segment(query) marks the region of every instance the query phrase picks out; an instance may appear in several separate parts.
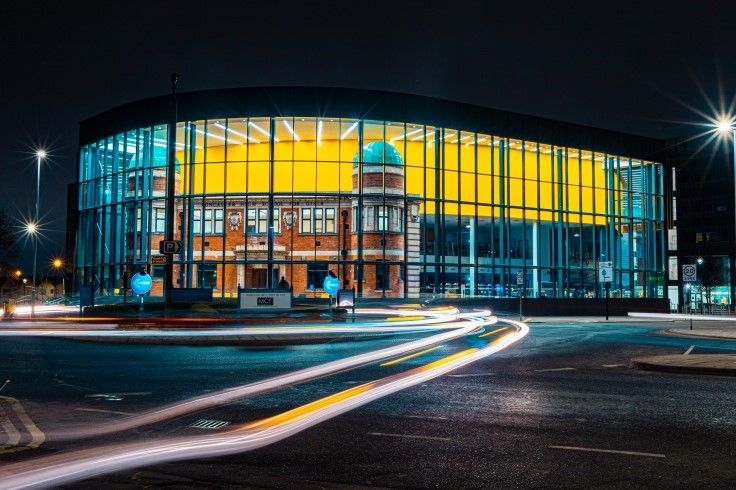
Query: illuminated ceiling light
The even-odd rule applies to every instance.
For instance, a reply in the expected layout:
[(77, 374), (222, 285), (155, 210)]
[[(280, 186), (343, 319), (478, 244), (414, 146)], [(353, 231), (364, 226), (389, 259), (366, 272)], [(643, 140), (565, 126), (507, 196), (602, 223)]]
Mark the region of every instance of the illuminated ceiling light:
[(323, 121), (321, 120), (318, 121), (317, 134), (317, 144), (321, 144), (322, 131), (323, 127)]
[[(214, 125), (222, 129), (225, 129), (232, 134), (233, 134), (237, 136), (242, 137), (254, 143), (260, 143), (260, 141), (247, 135), (237, 131), (229, 127), (227, 127), (219, 123), (214, 123)], [(238, 144), (242, 144), (242, 142), (237, 142)]]
[[(271, 137), (270, 133), (251, 121), (248, 121), (248, 126), (252, 127), (266, 136), (266, 137), (271, 138)], [(278, 138), (273, 138), (275, 142), (279, 142)]]
[(349, 127), (344, 131), (340, 138), (341, 140), (348, 136), (357, 126), (358, 125), (358, 121), (356, 121)]
[[(419, 128), (410, 132), (405, 133), (399, 136), (393, 138), (389, 141), (393, 142), (400, 139), (419, 133), (423, 131), (423, 128)], [(418, 137), (421, 138), (422, 136)]]
[(283, 120), (283, 123), (291, 134), (292, 134), (294, 141), (300, 142), (300, 139), (292, 127), (288, 122), (287, 120)]
[(212, 138), (218, 139), (223, 141), (227, 141), (225, 137), (220, 136), (207, 132), (203, 131), (199, 129), (196, 129), (196, 132), (206, 136), (209, 138), (211, 137)]

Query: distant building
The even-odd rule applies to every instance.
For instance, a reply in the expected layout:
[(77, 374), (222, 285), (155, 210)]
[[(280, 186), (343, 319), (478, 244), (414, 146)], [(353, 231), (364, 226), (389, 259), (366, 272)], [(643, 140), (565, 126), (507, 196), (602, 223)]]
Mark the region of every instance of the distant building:
[(519, 295), (522, 287), (527, 297), (593, 298), (603, 296), (603, 286), (598, 280), (598, 261), (613, 262), (612, 296), (628, 298), (666, 297), (666, 278), (669, 171), (663, 141), (430, 98), (374, 91), (310, 88), (262, 88), (180, 93), (175, 122), (170, 97), (159, 97), (123, 105), (81, 123), (77, 184), (70, 191), (77, 205), (72, 213), (75, 272), (79, 281), (96, 285), (100, 294), (113, 294), (122, 284), (122, 273), (147, 267), (154, 277), (153, 295), (162, 294), (163, 267), (158, 247), (167, 227), (166, 189), (169, 129), (175, 127), (175, 238), (183, 243), (182, 253), (174, 257), (174, 287), (212, 287), (216, 297), (235, 297), (238, 287), (275, 287), (283, 275), (297, 296), (319, 295), (327, 271), (335, 272), (345, 287), (354, 287), (360, 297), (417, 297), (440, 295), (509, 297)]

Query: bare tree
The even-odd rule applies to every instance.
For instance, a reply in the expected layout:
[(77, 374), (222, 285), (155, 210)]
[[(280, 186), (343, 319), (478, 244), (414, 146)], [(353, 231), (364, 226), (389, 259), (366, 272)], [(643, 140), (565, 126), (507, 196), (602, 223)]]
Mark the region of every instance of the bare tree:
[(9, 274), (9, 268), (17, 260), (18, 252), (17, 243), (10, 216), (2, 209), (0, 209), (0, 273)]

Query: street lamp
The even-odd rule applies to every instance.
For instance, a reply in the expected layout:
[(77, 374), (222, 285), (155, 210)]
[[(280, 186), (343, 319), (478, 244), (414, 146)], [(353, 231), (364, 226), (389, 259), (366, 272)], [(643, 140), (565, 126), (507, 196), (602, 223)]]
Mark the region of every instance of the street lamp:
[[(63, 265), (63, 261), (62, 259), (57, 257), (52, 260), (52, 265), (58, 275), (59, 271), (62, 267)], [(65, 274), (62, 273), (62, 295), (65, 295)]]
[(31, 316), (35, 317), (36, 287), (37, 257), (38, 249), (38, 231), (39, 211), (40, 189), (40, 183), (41, 161), (46, 158), (46, 152), (42, 149), (38, 149), (36, 152), (37, 165), (36, 180), (36, 189), (35, 212), (33, 221), (27, 225), (27, 232), (32, 235), (34, 244), (33, 267), (32, 302), (31, 303)]
[[(730, 137), (732, 141), (732, 156), (734, 177), (733, 175), (734, 183), (734, 193), (735, 205), (736, 203), (736, 121), (732, 115), (722, 115), (715, 121), (715, 128), (717, 132), (721, 137), (726, 138)], [(735, 245), (736, 243), (736, 205), (733, 210), (735, 223), (734, 231)], [(733, 296), (731, 301), (734, 301)], [(732, 289), (732, 296), (734, 292)]]

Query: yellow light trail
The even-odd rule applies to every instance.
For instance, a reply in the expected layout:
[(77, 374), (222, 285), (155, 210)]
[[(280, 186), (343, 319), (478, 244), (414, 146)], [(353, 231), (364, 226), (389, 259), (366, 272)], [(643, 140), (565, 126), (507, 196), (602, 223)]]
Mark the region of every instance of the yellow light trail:
[(480, 335), (477, 337), (481, 338), (486, 337), (504, 330), (506, 330), (506, 327), (502, 327)]
[(394, 365), (407, 360), (421, 356), (425, 354), (436, 350), (440, 348), (440, 345), (435, 347), (431, 348), (412, 354), (402, 357), (380, 364), (381, 367), (389, 366)]

